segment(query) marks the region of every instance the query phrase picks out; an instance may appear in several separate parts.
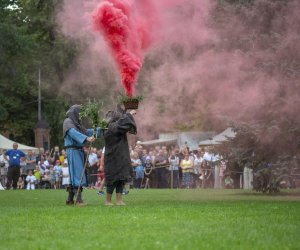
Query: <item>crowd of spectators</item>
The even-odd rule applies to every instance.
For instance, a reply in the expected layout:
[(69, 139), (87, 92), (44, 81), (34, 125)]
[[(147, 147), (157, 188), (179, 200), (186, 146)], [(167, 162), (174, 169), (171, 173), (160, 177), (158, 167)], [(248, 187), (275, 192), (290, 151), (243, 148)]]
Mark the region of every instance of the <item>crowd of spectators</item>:
[[(9, 183), (8, 180), (10, 164), (10, 156), (7, 150), (3, 149), (0, 156), (1, 176), (1, 182), (2, 186), (8, 189), (12, 188), (33, 190), (37, 188), (58, 189), (65, 186), (69, 184), (69, 173), (67, 165), (67, 161), (65, 153), (65, 150), (59, 150), (59, 147), (55, 147), (54, 150), (49, 151), (42, 148), (39, 149), (39, 153), (37, 154), (30, 149), (24, 157), (20, 158), (18, 169), (19, 167), (17, 183)], [(13, 182), (17, 182), (14, 179)]]
[[(233, 188), (233, 181), (230, 175), (226, 175), (226, 162), (218, 155), (214, 155), (209, 148), (200, 148), (192, 151), (186, 146), (183, 148), (176, 147), (158, 146), (148, 148), (144, 148), (139, 141), (134, 147), (130, 147), (131, 163), (131, 171), (132, 182), (128, 184), (133, 188), (227, 188)], [(69, 186), (69, 177), (68, 164), (65, 149), (60, 150), (57, 146), (52, 150), (45, 150), (41, 147), (37, 155), (30, 149), (20, 163), (20, 177), (16, 185), (18, 189), (60, 189)], [(102, 149), (93, 148), (89, 151), (87, 172), (89, 188), (98, 188), (104, 184), (103, 168), (100, 169), (102, 153)], [(7, 186), (8, 159), (4, 157), (6, 150), (2, 150), (0, 157), (1, 175), (1, 182), (3, 187)]]
[(187, 145), (181, 149), (178, 147), (156, 146), (149, 148), (144, 148), (138, 141), (136, 146), (130, 148), (133, 172), (132, 171), (133, 181), (132, 186), (135, 188), (215, 188), (233, 188), (233, 180), (229, 174), (226, 174), (226, 161), (221, 156), (213, 154), (210, 148), (199, 148), (196, 150), (190, 150)]

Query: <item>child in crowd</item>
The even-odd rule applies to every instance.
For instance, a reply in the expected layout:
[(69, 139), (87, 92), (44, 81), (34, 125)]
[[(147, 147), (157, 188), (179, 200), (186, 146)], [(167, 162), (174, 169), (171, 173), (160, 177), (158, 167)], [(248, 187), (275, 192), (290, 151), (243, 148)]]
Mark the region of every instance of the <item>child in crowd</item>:
[(48, 168), (47, 170), (46, 168), (45, 173), (42, 178), (41, 180), (41, 184), (43, 188), (49, 188), (50, 190), (51, 186), (51, 181), (50, 172)]
[(56, 164), (54, 167), (55, 177), (55, 189), (60, 189), (61, 187), (62, 170), (62, 167), (60, 165), (60, 161), (58, 160), (57, 159)]
[(150, 156), (147, 156), (146, 159), (144, 171), (145, 183), (144, 187), (145, 189), (150, 188), (150, 178), (153, 168), (153, 166), (152, 161)]
[(24, 182), (22, 178), (23, 177), (19, 177), (17, 184), (17, 189), (23, 189), (24, 187)]
[(31, 170), (28, 172), (28, 176), (26, 178), (27, 186), (27, 190), (35, 190), (35, 185), (36, 179)]
[(66, 158), (63, 166), (62, 169), (62, 186), (65, 188), (67, 188), (69, 185), (70, 184), (69, 169), (67, 165)]
[(49, 172), (50, 178), (51, 188), (55, 187), (53, 188), (56, 189), (55, 180), (56, 180), (55, 177), (56, 179), (54, 168), (51, 164)]
[(34, 171), (34, 175), (36, 179), (36, 184), (39, 188), (41, 178), (40, 169), (39, 171), (39, 166), (36, 166), (35, 170)]

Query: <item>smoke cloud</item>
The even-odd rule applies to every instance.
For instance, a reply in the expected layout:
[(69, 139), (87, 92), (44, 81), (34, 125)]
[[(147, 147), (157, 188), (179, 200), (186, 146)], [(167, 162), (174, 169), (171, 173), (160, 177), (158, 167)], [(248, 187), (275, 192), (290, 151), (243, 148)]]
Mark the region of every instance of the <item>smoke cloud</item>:
[[(240, 5), (208, 0), (160, 0), (162, 1), (128, 1), (135, 6), (137, 13), (145, 18), (151, 25), (148, 36), (150, 41), (145, 52), (145, 57), (137, 83), (136, 94), (144, 94), (145, 98), (137, 116), (139, 135), (142, 139), (148, 139), (158, 132), (184, 130), (214, 130), (222, 129), (232, 121), (249, 122), (263, 117), (268, 114), (275, 119), (278, 115), (286, 118), (299, 114), (299, 84), (294, 83), (299, 74), (300, 46), (299, 41), (299, 16), (300, 4), (296, 1), (283, 2), (279, 1), (258, 0), (248, 5)], [(57, 19), (63, 33), (83, 45), (76, 64), (63, 85), (64, 89), (71, 92), (77, 90), (74, 86), (84, 83), (85, 95), (107, 93), (108, 99), (113, 100), (115, 91), (120, 91), (121, 83), (117, 66), (103, 37), (92, 29), (92, 14), (102, 1), (65, 0), (63, 8)], [(281, 105), (269, 106), (276, 99), (282, 99)], [(148, 4), (146, 9), (140, 2)]]

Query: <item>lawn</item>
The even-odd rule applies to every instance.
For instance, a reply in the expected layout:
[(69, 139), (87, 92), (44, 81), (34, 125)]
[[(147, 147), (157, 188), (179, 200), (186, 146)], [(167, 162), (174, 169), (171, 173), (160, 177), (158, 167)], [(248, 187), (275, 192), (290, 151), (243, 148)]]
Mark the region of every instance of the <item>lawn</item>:
[(0, 191), (0, 249), (144, 249), (300, 249), (299, 233), (300, 229), (300, 190), (287, 191), (275, 196), (270, 196), (239, 190), (130, 190), (130, 194), (124, 197), (127, 207), (104, 207), (104, 197), (97, 196), (95, 190), (84, 190), (84, 198), (87, 203), (85, 207), (71, 207), (63, 204), (67, 194), (64, 190), (6, 191)]

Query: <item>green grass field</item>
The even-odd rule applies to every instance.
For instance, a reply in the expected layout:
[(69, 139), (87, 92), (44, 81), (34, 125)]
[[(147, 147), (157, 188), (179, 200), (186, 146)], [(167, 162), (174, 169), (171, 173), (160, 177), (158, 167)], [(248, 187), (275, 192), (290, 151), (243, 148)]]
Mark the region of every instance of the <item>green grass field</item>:
[(64, 202), (67, 194), (64, 190), (41, 190), (31, 191), (21, 190), (19, 191), (0, 191), (0, 249), (124, 249), (300, 249), (300, 197), (299, 190), (286, 192), (276, 196), (271, 196), (238, 190), (130, 190), (130, 194), (124, 197), (127, 207), (104, 207), (104, 197), (97, 196), (95, 190), (84, 190), (84, 199), (88, 204), (84, 207), (74, 207), (66, 206)]

